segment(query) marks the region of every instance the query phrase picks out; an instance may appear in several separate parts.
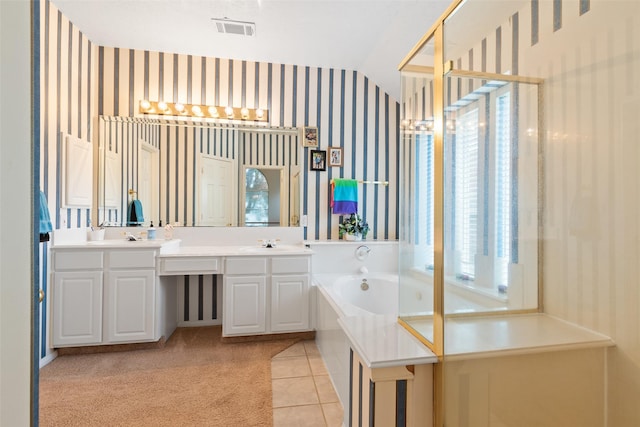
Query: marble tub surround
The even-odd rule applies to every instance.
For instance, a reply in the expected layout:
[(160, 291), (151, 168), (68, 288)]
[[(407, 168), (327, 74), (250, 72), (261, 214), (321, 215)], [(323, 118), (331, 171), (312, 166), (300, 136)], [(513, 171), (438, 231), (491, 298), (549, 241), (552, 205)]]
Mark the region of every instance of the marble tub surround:
[[(313, 241), (308, 240), (303, 243), (311, 248), (314, 254), (312, 268), (314, 274), (361, 274), (361, 268), (365, 266), (369, 273), (386, 273), (398, 275), (398, 241), (392, 240), (366, 240), (358, 241), (324, 240)], [(363, 259), (358, 259), (356, 254), (360, 246), (367, 246), (370, 250)]]
[[(437, 357), (405, 328), (397, 322), (397, 308), (390, 315), (388, 311), (377, 313), (370, 312), (349, 302), (340, 300), (340, 293), (333, 289), (338, 286), (343, 275), (337, 274), (317, 274), (314, 270), (314, 284), (317, 288), (317, 292), (322, 293), (323, 300), (330, 301), (337, 319), (337, 323), (344, 332), (352, 348), (358, 352), (365, 363), (369, 368), (378, 368), (407, 365), (437, 363)], [(362, 273), (357, 276), (369, 277), (374, 287), (376, 277), (393, 278), (393, 275), (386, 273), (369, 273)], [(362, 292), (375, 292), (374, 288)], [(385, 294), (380, 294), (379, 298), (385, 298)], [(325, 317), (330, 315), (325, 313)]]
[(445, 335), (445, 353), (449, 360), (461, 360), (494, 356), (505, 356), (525, 354), (533, 354), (557, 351), (604, 348), (614, 346), (614, 341), (607, 336), (544, 313), (533, 313), (498, 316), (489, 316), (481, 318), (451, 318), (446, 320)]
[[(371, 313), (363, 309), (336, 299), (324, 286), (330, 286), (336, 279), (347, 276), (370, 277), (385, 275), (397, 275), (398, 242), (394, 241), (363, 241), (355, 242), (333, 241), (306, 241), (313, 251), (313, 271), (316, 306), (316, 342), (324, 360), (332, 382), (345, 409), (343, 416), (343, 425), (359, 425), (359, 414), (376, 412), (376, 423), (385, 414), (395, 414), (395, 397), (396, 383), (405, 384), (411, 395), (423, 402), (431, 402), (428, 393), (431, 388), (431, 365), (437, 362), (437, 357), (425, 346), (397, 322), (396, 314), (387, 315)], [(429, 425), (431, 404), (408, 402), (407, 415), (421, 421), (417, 425)], [(377, 401), (369, 409), (369, 391), (375, 382)], [(406, 367), (413, 366), (413, 373)]]
[(437, 363), (439, 358), (398, 323), (395, 316), (379, 315), (344, 317), (338, 319), (338, 323), (345, 332), (354, 350), (358, 352), (366, 366), (373, 369), (412, 365)]

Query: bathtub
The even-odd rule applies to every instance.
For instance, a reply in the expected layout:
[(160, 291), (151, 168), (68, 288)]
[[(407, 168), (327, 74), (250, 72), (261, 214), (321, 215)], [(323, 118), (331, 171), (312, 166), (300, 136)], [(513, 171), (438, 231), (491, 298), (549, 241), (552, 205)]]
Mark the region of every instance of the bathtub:
[[(341, 275), (315, 275), (315, 284), (321, 288), (335, 303), (339, 316), (386, 315), (396, 316), (398, 307), (398, 282), (397, 275), (374, 273), (375, 274)], [(363, 279), (366, 284), (366, 290), (362, 289)]]
[[(345, 411), (344, 425), (348, 425), (349, 375), (350, 343), (346, 335), (337, 322), (338, 318), (358, 316), (382, 316), (393, 322), (397, 319), (398, 297), (398, 284), (397, 275), (381, 273), (366, 274), (352, 275), (322, 274), (314, 275), (314, 288), (316, 292), (316, 343), (327, 368), (329, 375), (343, 407)], [(361, 287), (363, 277), (367, 279), (368, 290), (363, 291)]]

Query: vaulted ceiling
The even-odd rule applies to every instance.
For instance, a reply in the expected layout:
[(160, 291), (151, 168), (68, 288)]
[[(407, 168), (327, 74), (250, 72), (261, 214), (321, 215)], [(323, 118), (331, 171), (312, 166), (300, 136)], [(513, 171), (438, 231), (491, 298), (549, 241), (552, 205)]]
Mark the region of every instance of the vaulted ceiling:
[[(397, 70), (398, 64), (448, 6), (451, 0), (52, 0), (62, 13), (94, 43), (102, 46), (126, 48), (246, 60), (360, 71), (397, 100), (400, 93), (400, 76)], [(223, 19), (255, 23), (255, 35), (251, 36), (218, 32), (214, 19)]]

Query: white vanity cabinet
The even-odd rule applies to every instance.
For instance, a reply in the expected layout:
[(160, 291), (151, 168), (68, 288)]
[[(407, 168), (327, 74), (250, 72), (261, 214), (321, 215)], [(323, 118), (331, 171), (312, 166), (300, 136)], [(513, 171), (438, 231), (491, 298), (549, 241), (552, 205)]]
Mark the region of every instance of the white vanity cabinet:
[(310, 256), (274, 256), (272, 257), (230, 257), (226, 259), (223, 290), (224, 296), (223, 331), (224, 336), (253, 335), (276, 333), (308, 331), (310, 323)]
[(310, 321), (310, 257), (274, 257), (271, 261), (271, 332), (288, 332), (309, 330)]
[(155, 312), (156, 290), (155, 251), (151, 249), (137, 250), (120, 249), (106, 252), (107, 262), (105, 273), (104, 304), (104, 340), (107, 344), (150, 341), (161, 338), (155, 336)]
[(135, 247), (135, 242), (130, 245), (117, 243), (112, 245), (92, 246), (54, 247), (52, 251), (53, 272), (52, 343), (54, 348), (93, 345), (102, 345), (159, 341), (163, 336), (168, 338), (176, 327), (175, 288), (173, 283), (157, 275), (156, 268), (156, 257), (161, 251), (162, 244), (142, 243)]
[(52, 261), (55, 272), (53, 277), (52, 316), (52, 338), (54, 347), (101, 344), (102, 340), (103, 288), (103, 251), (77, 251), (67, 251), (55, 253)]
[(223, 335), (253, 335), (266, 333), (267, 320), (266, 302), (267, 280), (267, 258), (259, 257), (226, 258), (223, 291), (224, 304), (223, 319)]

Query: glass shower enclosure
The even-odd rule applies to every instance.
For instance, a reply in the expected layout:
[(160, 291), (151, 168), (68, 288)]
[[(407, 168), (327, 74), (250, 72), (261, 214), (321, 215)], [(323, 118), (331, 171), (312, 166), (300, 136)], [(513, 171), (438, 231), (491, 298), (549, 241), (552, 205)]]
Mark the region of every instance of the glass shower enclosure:
[[(470, 1), (454, 3), (408, 55), (400, 66), (402, 82), (400, 159), (401, 191), (399, 279), (399, 323), (431, 349), (440, 359), (434, 370), (435, 425), (466, 425), (475, 412), (447, 403), (452, 392), (459, 399), (462, 380), (467, 380), (466, 393), (480, 386), (476, 378), (450, 374), (449, 369), (461, 370), (461, 364), (449, 364), (450, 360), (482, 350), (488, 340), (483, 324), (488, 319), (499, 330), (501, 316), (537, 313), (542, 310), (541, 262), (542, 186), (542, 79), (519, 75), (513, 51), (488, 46), (497, 25), (506, 30), (512, 8), (499, 16), (488, 14), (486, 3)], [(509, 7), (521, 6), (521, 2), (514, 2)]]

